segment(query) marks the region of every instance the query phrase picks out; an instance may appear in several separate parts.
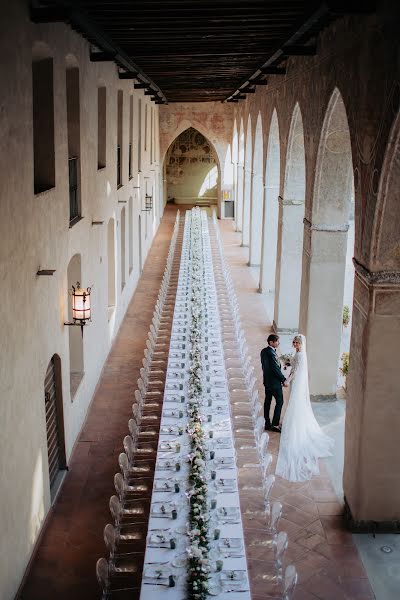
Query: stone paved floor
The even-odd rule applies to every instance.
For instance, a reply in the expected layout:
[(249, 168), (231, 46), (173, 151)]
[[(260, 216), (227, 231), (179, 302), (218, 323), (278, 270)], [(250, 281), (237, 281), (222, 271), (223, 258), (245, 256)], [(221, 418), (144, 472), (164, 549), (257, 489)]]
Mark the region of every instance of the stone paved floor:
[[(285, 563), (294, 562), (299, 574), (299, 583), (294, 600), (372, 600), (374, 596), (351, 534), (344, 529), (341, 518), (342, 506), (335, 493), (325, 465), (321, 462), (321, 475), (306, 483), (291, 483), (277, 477), (271, 496), (283, 504), (283, 515), (280, 528), (288, 533), (289, 543)], [(260, 349), (266, 345), (267, 336), (272, 330), (264, 299), (257, 292), (253, 276), (247, 265), (249, 249), (240, 247), (240, 234), (235, 232), (230, 221), (220, 223), (226, 257), (229, 263), (241, 314), (243, 328), (258, 378), (259, 390), (262, 398), (263, 391), (259, 355)], [(253, 600), (261, 600), (266, 598), (262, 575), (267, 572), (262, 548), (251, 546), (253, 540), (259, 541), (263, 525), (262, 520), (249, 520), (244, 513), (244, 521), (249, 567), (253, 588)], [(259, 505), (253, 494), (241, 491), (242, 505), (258, 509)], [(272, 433), (269, 447), (274, 456), (275, 464), (279, 447), (279, 434)], [(240, 482), (241, 489), (245, 483)]]
[[(136, 291), (106, 364), (86, 421), (70, 461), (70, 469), (49, 520), (19, 600), (91, 600), (100, 597), (94, 571), (97, 558), (105, 554), (103, 527), (110, 519), (108, 504), (110, 496), (114, 493), (113, 479), (131, 411), (132, 395), (139, 373), (146, 338), (162, 276), (175, 214), (175, 207), (167, 207), (162, 223), (152, 246)], [(373, 596), (351, 535), (343, 529), (340, 516), (341, 507), (322, 465), (322, 475), (306, 484), (292, 484), (280, 480), (274, 485), (273, 496), (284, 504), (282, 527), (288, 534), (290, 543), (286, 559), (295, 563), (301, 580), (295, 595), (295, 600), (370, 600)], [(221, 225), (226, 255), (230, 263), (246, 336), (256, 371), (259, 377), (259, 352), (265, 343), (270, 327), (261, 296), (257, 294), (250, 270), (246, 267), (247, 251), (239, 246), (239, 234), (233, 232), (231, 221)], [(263, 537), (264, 520), (243, 514), (253, 600), (266, 599), (264, 574), (268, 571), (265, 553), (256, 543)], [(261, 495), (243, 488), (259, 484), (257, 473), (240, 468), (239, 479), (243, 512), (262, 509)], [(279, 441), (279, 434), (272, 434), (270, 448), (276, 458)], [(263, 389), (259, 378), (260, 394)]]

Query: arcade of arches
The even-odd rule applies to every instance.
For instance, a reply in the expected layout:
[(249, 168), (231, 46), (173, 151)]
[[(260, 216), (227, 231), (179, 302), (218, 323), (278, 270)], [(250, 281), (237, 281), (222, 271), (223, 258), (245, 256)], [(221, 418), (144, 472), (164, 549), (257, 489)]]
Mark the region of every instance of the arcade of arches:
[[(399, 10), (395, 2), (377, 2), (375, 10), (352, 14), (339, 13), (318, 32), (317, 52), (287, 52), (283, 71), (265, 68), (250, 91), (227, 103), (213, 97), (219, 81), (197, 100), (180, 99), (182, 80), (175, 81), (177, 98), (168, 104), (150, 93), (141, 78), (121, 77), (121, 64), (104, 51), (94, 58), (90, 42), (55, 13), (39, 1), (43, 23), (30, 19), (27, 1), (19, 0), (8, 7), (0, 28), (4, 85), (1, 91), (2, 211), (0, 243), (1, 307), (4, 343), (1, 352), (0, 520), (2, 524), (0, 579), (1, 599), (100, 598), (94, 571), (96, 558), (105, 554), (102, 529), (110, 519), (108, 505), (137, 382), (177, 211), (198, 204), (216, 210), (224, 248), (230, 265), (260, 394), (263, 390), (258, 353), (270, 332), (277, 332), (286, 351), (295, 332), (306, 335), (312, 404), (328, 430), (341, 420), (336, 460), (340, 481), (339, 490), (330, 482), (331, 472), (322, 465), (322, 475), (309, 488), (277, 482), (276, 496), (284, 505), (284, 520), (300, 579), (294, 600), (393, 600), (399, 592), (398, 580), (391, 591), (374, 581), (367, 558), (362, 564), (351, 533), (391, 533), (400, 531), (400, 472), (397, 447), (400, 428), (400, 383), (396, 370), (400, 324), (400, 129)], [(70, 290), (78, 282), (92, 289), (92, 321), (83, 328), (66, 326), (72, 321)], [(249, 553), (250, 576), (257, 580), (257, 560)], [(243, 80), (244, 67), (232, 62)], [(278, 437), (271, 447), (277, 453)]]

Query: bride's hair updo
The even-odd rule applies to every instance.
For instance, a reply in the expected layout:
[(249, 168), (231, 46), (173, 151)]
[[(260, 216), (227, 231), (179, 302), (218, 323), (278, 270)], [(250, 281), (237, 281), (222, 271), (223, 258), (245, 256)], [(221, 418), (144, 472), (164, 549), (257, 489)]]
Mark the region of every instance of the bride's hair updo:
[(293, 338), (293, 342), (291, 343), (297, 342), (301, 344), (302, 345), (303, 345), (303, 341), (301, 336), (299, 335), (297, 335)]

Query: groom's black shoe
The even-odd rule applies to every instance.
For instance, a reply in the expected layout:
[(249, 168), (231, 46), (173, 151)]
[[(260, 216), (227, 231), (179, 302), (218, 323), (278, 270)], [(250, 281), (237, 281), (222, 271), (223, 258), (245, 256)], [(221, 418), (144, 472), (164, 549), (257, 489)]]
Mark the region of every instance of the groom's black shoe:
[(271, 425), (269, 424), (265, 424), (265, 431), (270, 431), (271, 429)]
[(281, 427), (277, 426), (273, 426), (269, 429), (274, 432), (281, 433)]

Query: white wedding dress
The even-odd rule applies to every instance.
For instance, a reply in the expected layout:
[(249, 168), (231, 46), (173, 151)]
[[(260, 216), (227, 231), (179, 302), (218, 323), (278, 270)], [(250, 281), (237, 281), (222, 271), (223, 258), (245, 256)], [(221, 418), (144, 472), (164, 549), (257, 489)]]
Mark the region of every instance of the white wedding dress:
[(295, 354), (291, 373), (288, 380), (291, 384), (290, 396), (282, 427), (279, 452), (276, 470), (276, 474), (289, 481), (298, 482), (306, 481), (319, 474), (318, 458), (332, 456), (333, 440), (324, 433), (315, 418), (310, 400), (308, 378), (308, 369), (305, 337), (302, 336), (302, 349)]

